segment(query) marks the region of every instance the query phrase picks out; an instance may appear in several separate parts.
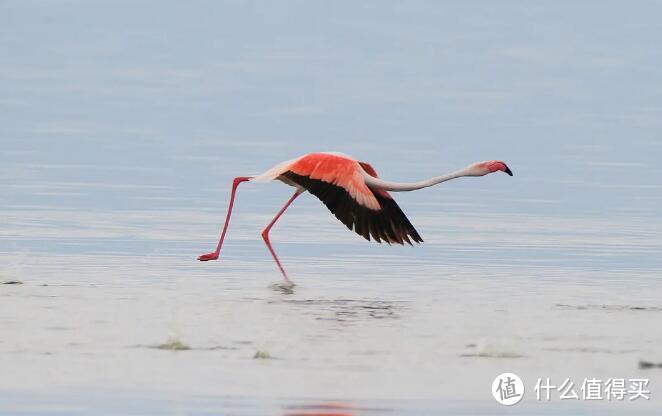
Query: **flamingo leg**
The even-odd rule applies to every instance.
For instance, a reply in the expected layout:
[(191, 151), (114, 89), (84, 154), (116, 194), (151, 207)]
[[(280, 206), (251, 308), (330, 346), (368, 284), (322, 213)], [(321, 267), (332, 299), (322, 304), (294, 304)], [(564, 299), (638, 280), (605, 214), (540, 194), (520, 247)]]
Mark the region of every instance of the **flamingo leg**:
[(204, 261), (214, 260), (218, 259), (220, 252), (229, 223), (234, 202), (235, 195), (238, 185), (242, 182), (248, 181), (253, 177), (236, 177), (233, 181), (228, 211), (226, 217), (225, 223), (215, 252), (204, 254), (199, 256), (197, 260)]
[(300, 188), (294, 193), (272, 220), (265, 228), (262, 232), (262, 236), (271, 254), (278, 266), (286, 282), (291, 283), (287, 275), (276, 254), (271, 245), (269, 238), (269, 231), (290, 205), (300, 194), (304, 192), (304, 189)]

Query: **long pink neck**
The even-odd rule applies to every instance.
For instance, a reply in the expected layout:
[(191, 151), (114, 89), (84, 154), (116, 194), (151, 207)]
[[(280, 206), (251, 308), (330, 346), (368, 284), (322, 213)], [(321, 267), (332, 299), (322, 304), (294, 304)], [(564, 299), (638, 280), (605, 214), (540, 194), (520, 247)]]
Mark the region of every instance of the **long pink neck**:
[(457, 178), (465, 176), (475, 176), (466, 168), (444, 175), (435, 177), (422, 181), (410, 183), (402, 183), (385, 181), (371, 176), (366, 173), (363, 175), (367, 185), (389, 191), (394, 191), (398, 192), (403, 191), (409, 191), (416, 190), (432, 186)]

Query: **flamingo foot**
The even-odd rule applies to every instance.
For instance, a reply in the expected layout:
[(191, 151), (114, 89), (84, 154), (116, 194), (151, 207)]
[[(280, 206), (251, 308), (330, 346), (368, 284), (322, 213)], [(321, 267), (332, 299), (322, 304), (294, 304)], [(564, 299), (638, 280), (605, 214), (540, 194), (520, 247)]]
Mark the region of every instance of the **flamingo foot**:
[(213, 253), (209, 253), (201, 255), (197, 258), (200, 261), (206, 261), (213, 260), (217, 260), (219, 256), (217, 252), (216, 254), (215, 252)]

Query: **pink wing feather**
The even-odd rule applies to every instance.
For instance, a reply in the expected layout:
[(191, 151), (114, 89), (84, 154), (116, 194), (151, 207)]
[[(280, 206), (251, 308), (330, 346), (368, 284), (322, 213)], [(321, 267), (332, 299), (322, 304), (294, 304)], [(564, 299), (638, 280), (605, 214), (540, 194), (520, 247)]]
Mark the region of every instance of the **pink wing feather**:
[(321, 200), (334, 215), (350, 229), (369, 240), (371, 235), (377, 242), (397, 243), (399, 244), (424, 241), (388, 192), (384, 190), (370, 188), (365, 182), (361, 170), (376, 178), (377, 172), (367, 162), (359, 162), (350, 158), (338, 155), (325, 153), (311, 153), (296, 160), (286, 167), (280, 176), (287, 182), (293, 183), (306, 189)]
[(357, 203), (373, 210), (378, 210), (381, 208), (379, 203), (372, 192), (366, 184), (359, 170), (359, 163), (354, 160), (344, 157), (332, 154), (322, 153), (311, 153), (299, 159), (289, 166), (288, 170), (298, 175), (305, 176), (314, 180), (318, 180), (341, 187), (347, 191)]

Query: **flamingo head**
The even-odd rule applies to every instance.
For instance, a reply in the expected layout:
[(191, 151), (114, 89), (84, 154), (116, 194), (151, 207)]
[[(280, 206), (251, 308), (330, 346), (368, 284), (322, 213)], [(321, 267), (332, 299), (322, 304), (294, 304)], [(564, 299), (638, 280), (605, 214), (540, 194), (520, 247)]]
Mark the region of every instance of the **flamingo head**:
[(513, 176), (513, 174), (509, 167), (502, 161), (493, 160), (491, 161), (477, 162), (466, 168), (468, 172), (467, 176), (483, 176), (497, 171), (501, 171), (509, 175), (509, 176)]

